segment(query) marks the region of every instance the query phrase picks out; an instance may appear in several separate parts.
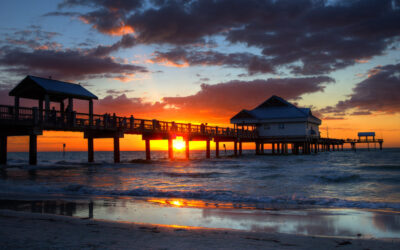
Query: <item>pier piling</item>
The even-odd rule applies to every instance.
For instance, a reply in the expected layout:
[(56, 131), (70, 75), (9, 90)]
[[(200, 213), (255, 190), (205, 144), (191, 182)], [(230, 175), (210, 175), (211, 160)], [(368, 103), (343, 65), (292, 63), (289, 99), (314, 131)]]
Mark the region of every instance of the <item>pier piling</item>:
[(170, 160), (173, 160), (174, 157), (173, 152), (173, 140), (170, 136), (170, 138), (168, 138), (168, 156)]
[(206, 158), (209, 159), (210, 159), (210, 140), (206, 140)]
[(215, 150), (216, 156), (216, 158), (219, 158), (219, 141), (215, 141), (216, 146)]
[(189, 149), (190, 151), (189, 146), (189, 139), (186, 139), (185, 142), (186, 159), (189, 160), (190, 153)]
[(120, 149), (119, 136), (115, 135), (113, 139), (114, 139), (114, 163), (119, 163), (120, 161)]
[(148, 139), (145, 140), (146, 156), (146, 160), (149, 161), (151, 160), (150, 149), (150, 140)]
[(32, 165), (36, 165), (37, 163), (37, 135), (30, 135), (29, 138), (29, 164)]
[(88, 162), (90, 163), (94, 162), (94, 143), (93, 139), (94, 140), (92, 136), (90, 136), (86, 139), (88, 140)]
[(0, 136), (0, 165), (6, 165), (7, 163), (7, 136), (2, 136), (4, 135)]

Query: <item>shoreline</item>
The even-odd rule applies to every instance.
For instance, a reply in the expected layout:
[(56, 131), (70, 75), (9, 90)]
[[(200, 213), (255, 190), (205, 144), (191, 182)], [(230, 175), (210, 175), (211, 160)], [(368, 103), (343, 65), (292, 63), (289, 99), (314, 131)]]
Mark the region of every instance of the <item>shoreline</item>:
[(334, 237), (358, 239), (372, 239), (395, 238), (400, 240), (400, 230), (397, 222), (400, 218), (399, 212), (382, 210), (339, 208), (292, 208), (258, 209), (227, 203), (209, 203), (197, 200), (168, 198), (155, 198), (143, 197), (139, 198), (113, 197), (65, 197), (56, 196), (16, 197), (11, 194), (7, 196), (2, 196), (0, 200), (0, 211), (7, 210), (11, 211), (49, 215), (58, 215), (81, 219), (83, 218), (119, 222), (152, 224), (157, 225), (178, 225), (184, 227), (207, 228), (218, 228), (228, 230), (241, 230), (249, 232), (295, 234), (310, 237), (316, 236), (325, 237)]
[(161, 225), (144, 223), (119, 222), (94, 219), (78, 218), (56, 215), (27, 213), (7, 210), (0, 210), (0, 222), (2, 226), (0, 233), (0, 239), (2, 243), (2, 249), (26, 249), (63, 248), (76, 249), (80, 248), (97, 249), (147, 248), (156, 249), (207, 249), (211, 248), (228, 249), (242, 249), (246, 248), (263, 249), (335, 249), (339, 247), (347, 249), (400, 249), (400, 239), (351, 239), (340, 237), (324, 237), (306, 236), (278, 233), (240, 231), (240, 230), (191, 227)]

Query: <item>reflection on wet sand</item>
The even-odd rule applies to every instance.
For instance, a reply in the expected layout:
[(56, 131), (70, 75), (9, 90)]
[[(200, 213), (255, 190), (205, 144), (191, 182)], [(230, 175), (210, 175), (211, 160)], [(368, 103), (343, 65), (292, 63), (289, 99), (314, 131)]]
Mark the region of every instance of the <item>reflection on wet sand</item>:
[(174, 226), (193, 227), (226, 228), (265, 232), (273, 232), (309, 235), (376, 238), (400, 238), (400, 214), (381, 211), (377, 211), (353, 209), (322, 209), (286, 210), (243, 209), (234, 204), (224, 203), (218, 204), (195, 200), (175, 199), (121, 199), (105, 198), (94, 200), (79, 200), (75, 201), (65, 200), (0, 200), (0, 209), (9, 209), (21, 211), (40, 213), (47, 213), (85, 218), (90, 218), (131, 222), (159, 224)]
[(81, 211), (87, 211), (88, 218), (94, 218), (94, 202), (90, 200), (89, 202), (77, 202), (73, 201), (53, 200), (45, 200), (47, 201), (39, 200), (34, 200), (30, 201), (22, 200), (0, 200), (0, 209), (6, 209), (18, 211), (37, 213), (55, 214), (59, 215), (72, 216), (82, 215)]

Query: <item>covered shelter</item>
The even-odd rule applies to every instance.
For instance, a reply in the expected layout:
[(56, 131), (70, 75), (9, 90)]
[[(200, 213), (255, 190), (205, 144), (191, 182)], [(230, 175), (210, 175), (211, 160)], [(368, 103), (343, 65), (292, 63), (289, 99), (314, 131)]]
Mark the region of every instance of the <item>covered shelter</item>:
[(375, 141), (375, 132), (358, 132), (358, 137), (361, 142), (364, 138), (365, 141), (368, 141), (369, 137), (372, 137), (373, 141)]
[[(15, 117), (18, 121), (20, 98), (24, 98), (38, 100), (39, 108), (39, 121), (43, 121), (43, 101), (45, 104), (44, 109), (45, 121), (48, 120), (50, 112), (50, 102), (55, 102), (60, 104), (60, 112), (62, 117), (64, 118), (65, 111), (72, 113), (73, 111), (73, 99), (87, 100), (89, 103), (89, 122), (91, 126), (93, 123), (93, 99), (98, 99), (98, 97), (80, 85), (51, 79), (28, 75), (16, 86), (8, 94), (15, 97), (14, 107), (15, 109)], [(64, 110), (64, 101), (68, 98), (68, 105), (67, 110)]]

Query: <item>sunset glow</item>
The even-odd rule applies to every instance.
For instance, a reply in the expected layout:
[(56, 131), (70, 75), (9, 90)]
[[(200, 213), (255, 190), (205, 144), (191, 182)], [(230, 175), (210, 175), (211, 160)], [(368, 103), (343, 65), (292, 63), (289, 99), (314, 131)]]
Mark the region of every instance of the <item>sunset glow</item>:
[(184, 148), (185, 150), (185, 141), (184, 141), (181, 139), (177, 139), (173, 141), (173, 145), (174, 149), (178, 150), (179, 151), (183, 150)]
[[(398, 7), (396, 1), (371, 1), (364, 5), (357, 1), (342, 5), (336, 1), (309, 2), (304, 8), (304, 16), (294, 16), (289, 20), (283, 18), (287, 12), (297, 8), (295, 1), (288, 3), (284, 8), (274, 1), (267, 5), (244, 1), (235, 6), (246, 13), (226, 15), (223, 1), (188, 2), (178, 5), (163, 1), (144, 4), (125, 2), (56, 0), (39, 2), (35, 9), (22, 16), (16, 15), (21, 7), (19, 2), (5, 2), (0, 20), (9, 27), (2, 32), (0, 62), (2, 87), (0, 91), (2, 104), (13, 104), (15, 100), (7, 94), (27, 73), (81, 84), (100, 98), (93, 102), (95, 114), (113, 113), (122, 116), (197, 124), (206, 123), (212, 126), (226, 127), (231, 125), (229, 119), (243, 109), (251, 110), (271, 96), (278, 95), (300, 107), (312, 107), (313, 114), (322, 120), (321, 135), (339, 138), (355, 138), (360, 131), (373, 131), (385, 140), (385, 147), (400, 147), (400, 106), (397, 94), (400, 90), (398, 35), (386, 22), (397, 18)], [(44, 135), (38, 138), (38, 151), (59, 151), (61, 140), (66, 142), (69, 151), (86, 151), (86, 142), (79, 133), (45, 131)], [(127, 135), (121, 141), (121, 150), (144, 150), (144, 143), (139, 136)], [(204, 17), (206, 22), (196, 22), (199, 9), (217, 9), (215, 15), (228, 18), (219, 23), (213, 18)], [(11, 151), (27, 151), (26, 138), (9, 137), (8, 145)], [(97, 150), (112, 150), (111, 140), (97, 138), (93, 144)], [(271, 26), (267, 29), (257, 23), (263, 10), (271, 20)], [(151, 141), (152, 148), (156, 150), (167, 150), (167, 141)], [(79, 112), (88, 112), (88, 104), (77, 100), (73, 107)], [(322, 23), (331, 23), (328, 29), (318, 27), (313, 20), (317, 16), (323, 19)], [(191, 142), (190, 149), (204, 150), (204, 142)], [(368, 20), (358, 20), (357, 12), (361, 8), (368, 14)], [(174, 150), (185, 150), (185, 142), (174, 140)], [(344, 14), (346, 25), (331, 18)], [(22, 98), (20, 106), (31, 106), (32, 102)], [(372, 37), (377, 40), (371, 46), (367, 41)], [(283, 29), (278, 23), (286, 23), (288, 30)], [(251, 144), (243, 144), (244, 149), (255, 147)], [(374, 10), (379, 8), (383, 11), (378, 15)], [(226, 143), (227, 149), (232, 149), (231, 143)], [(293, 45), (283, 41), (293, 41)]]

